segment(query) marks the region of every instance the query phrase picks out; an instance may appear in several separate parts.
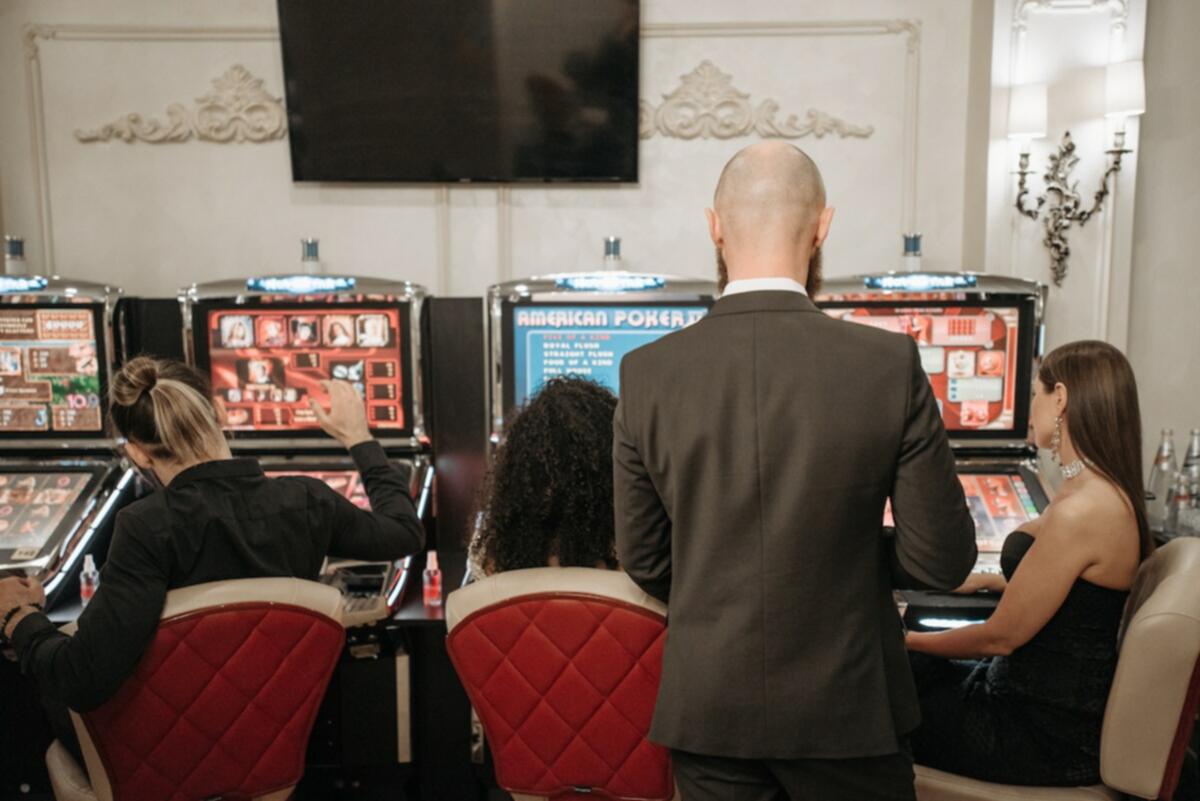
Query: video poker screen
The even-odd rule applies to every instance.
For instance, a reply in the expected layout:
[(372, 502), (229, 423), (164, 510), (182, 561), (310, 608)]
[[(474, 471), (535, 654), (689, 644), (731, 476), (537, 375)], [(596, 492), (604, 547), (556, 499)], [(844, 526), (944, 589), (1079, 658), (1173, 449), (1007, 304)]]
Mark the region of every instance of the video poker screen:
[(707, 314), (710, 305), (699, 301), (658, 304), (585, 303), (571, 304), (524, 302), (504, 307), (504, 359), (509, 368), (504, 376), (505, 409), (522, 406), (548, 379), (562, 375), (575, 375), (597, 381), (619, 395), (620, 362), (625, 355), (635, 349), (697, 322)]
[[(1039, 508), (1025, 479), (1020, 474), (1000, 473), (960, 473), (959, 478), (963, 488), (968, 508), (975, 524), (977, 547), (980, 553), (998, 554), (1002, 549), (1004, 539), (1016, 529), (1039, 516)], [(895, 526), (890, 500), (885, 510), (884, 526)]]
[(319, 479), (360, 508), (370, 511), (370, 502), (360, 475), (357, 470), (268, 470), (264, 473), (269, 477), (304, 476)]
[(412, 416), (409, 312), (408, 304), (278, 304), (203, 309), (204, 328), (197, 333), (197, 363), (208, 366), (214, 395), (225, 402), (229, 430), (254, 436), (324, 436), (309, 403), (312, 397), (324, 398), (321, 380), (347, 380), (365, 400), (370, 428), (381, 436), (395, 436), (410, 433)]
[(107, 375), (102, 366), (107, 362), (103, 346), (101, 310), (92, 306), (18, 306), (0, 306), (0, 436), (13, 435), (49, 438), (68, 436), (102, 437), (104, 433), (104, 412)]
[(917, 342), (921, 364), (930, 381), (946, 430), (956, 436), (983, 438), (998, 436), (1023, 439), (1027, 436), (1033, 352), (1033, 316), (1018, 306), (971, 304), (924, 306), (849, 305), (827, 304), (823, 310), (832, 317), (910, 336)]
[(88, 489), (95, 475), (93, 471), (24, 472), (0, 473), (0, 551), (14, 552), (31, 559), (37, 556), (64, 522)]

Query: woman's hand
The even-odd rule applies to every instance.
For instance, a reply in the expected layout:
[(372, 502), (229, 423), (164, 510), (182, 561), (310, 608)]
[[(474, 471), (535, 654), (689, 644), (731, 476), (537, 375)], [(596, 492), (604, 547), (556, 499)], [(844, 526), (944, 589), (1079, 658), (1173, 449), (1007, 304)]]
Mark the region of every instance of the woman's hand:
[[(10, 577), (0, 581), (0, 616), (6, 615), (12, 609), (22, 607), (40, 607), (44, 604), (45, 598), (44, 590), (40, 582), (34, 579), (19, 577)], [(10, 637), (17, 624), (32, 611), (27, 609), (19, 612), (9, 620), (9, 625), (3, 633), (5, 637)]]
[(971, 594), (982, 591), (1003, 592), (1006, 586), (1006, 581), (1002, 575), (991, 573), (976, 572), (970, 574), (964, 583), (952, 592), (959, 594)]
[(310, 398), (309, 403), (322, 429), (328, 434), (339, 441), (348, 449), (372, 439), (368, 424), (365, 404), (353, 387), (345, 381), (322, 381), (321, 385), (329, 396), (329, 407), (328, 411), (314, 398)]

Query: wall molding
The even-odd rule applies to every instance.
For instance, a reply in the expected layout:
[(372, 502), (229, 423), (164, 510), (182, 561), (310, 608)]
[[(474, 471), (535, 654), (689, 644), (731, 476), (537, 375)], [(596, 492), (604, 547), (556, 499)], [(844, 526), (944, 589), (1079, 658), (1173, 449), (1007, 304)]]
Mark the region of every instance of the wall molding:
[(185, 142), (193, 139), (216, 143), (259, 143), (277, 140), (286, 135), (287, 117), (282, 98), (270, 94), (263, 86), (263, 81), (239, 64), (231, 67), (221, 76), (212, 80), (213, 90), (195, 100), (195, 108), (189, 108), (182, 103), (173, 103), (166, 108), (167, 123), (135, 113), (126, 114), (100, 128), (74, 131), (75, 138), (82, 143), (107, 142), (117, 138), (127, 143), (142, 142), (155, 144)]
[(680, 86), (668, 94), (662, 94), (663, 101), (658, 107), (645, 100), (639, 102), (639, 138), (648, 140), (656, 135), (687, 140), (716, 138), (724, 140), (756, 135), (762, 138), (796, 139), (811, 135), (820, 138), (832, 133), (842, 138), (850, 137), (867, 138), (874, 132), (874, 127), (855, 125), (826, 112), (809, 108), (802, 124), (794, 113), (781, 122), (776, 119), (780, 105), (775, 99), (765, 99), (756, 105), (750, 101), (750, 95), (734, 88), (732, 76), (723, 72), (707, 59), (689, 73), (680, 76)]
[[(905, 42), (902, 173), (902, 233), (915, 232), (918, 191), (917, 174), (921, 22), (914, 19), (885, 19), (877, 20), (850, 20), (678, 23), (646, 23), (641, 26), (642, 40), (724, 38), (779, 38), (857, 36), (900, 36)], [(26, 100), (31, 129), (31, 142), (44, 263), (47, 272), (54, 272), (53, 223), (45, 126), (45, 109), (41, 70), (41, 45), (48, 41), (169, 42), (278, 42), (279, 32), (274, 26), (192, 27), (164, 26), (119, 26), (72, 24), (33, 24), (25, 26), (23, 39), (26, 69)], [(514, 273), (512, 222), (512, 187), (498, 187), (499, 273), (505, 279)], [(438, 257), (439, 284), (449, 286), (449, 256), (443, 252)], [(438, 234), (441, 241), (449, 237), (448, 229)], [(444, 194), (433, 201), (447, 203)]]
[(119, 26), (75, 24), (48, 24), (34, 23), (24, 27), (22, 36), (25, 59), (27, 113), (30, 121), (32, 157), (35, 174), (36, 197), (41, 231), (42, 258), (46, 274), (56, 273), (53, 239), (53, 220), (50, 197), (50, 182), (45, 125), (45, 107), (41, 69), (41, 42), (46, 41), (174, 42), (226, 42), (230, 41), (263, 42), (278, 41), (278, 30), (272, 27), (260, 26), (225, 27)]
[[(784, 38), (854, 36), (903, 36), (905, 45), (903, 122), (902, 179), (901, 203), (902, 217), (901, 234), (917, 232), (917, 191), (920, 58), (922, 27), (919, 19), (841, 20), (796, 21), (669, 23), (642, 23), (640, 30), (641, 40), (676, 39)], [(514, 187), (498, 187), (498, 272), (500, 281), (513, 280), (515, 268), (512, 223), (514, 208)]]

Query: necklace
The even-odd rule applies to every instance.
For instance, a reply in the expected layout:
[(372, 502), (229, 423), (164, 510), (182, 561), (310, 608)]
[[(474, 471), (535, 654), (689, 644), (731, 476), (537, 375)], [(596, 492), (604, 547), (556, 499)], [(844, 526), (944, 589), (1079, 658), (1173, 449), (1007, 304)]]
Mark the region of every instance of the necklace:
[(1082, 473), (1085, 466), (1083, 461), (1077, 459), (1071, 463), (1062, 465), (1061, 470), (1063, 477), (1068, 480), (1076, 477)]

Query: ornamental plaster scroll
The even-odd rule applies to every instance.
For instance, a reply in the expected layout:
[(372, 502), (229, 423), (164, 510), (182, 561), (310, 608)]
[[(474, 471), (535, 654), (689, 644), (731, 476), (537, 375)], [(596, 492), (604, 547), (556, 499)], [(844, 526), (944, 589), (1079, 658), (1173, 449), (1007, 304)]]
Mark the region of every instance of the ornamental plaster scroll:
[(281, 139), (287, 131), (285, 109), (281, 98), (274, 97), (263, 88), (263, 80), (256, 77), (241, 65), (235, 65), (213, 81), (214, 90), (196, 99), (194, 107), (190, 108), (179, 102), (167, 106), (165, 121), (152, 117), (147, 118), (137, 113), (130, 113), (96, 129), (76, 130), (73, 135), (82, 143), (104, 142), (119, 139), (126, 142), (177, 143), (194, 139), (217, 143), (244, 142), (261, 143)]
[(681, 77), (681, 85), (674, 91), (663, 96), (663, 102), (657, 107), (643, 99), (639, 106), (639, 134), (641, 139), (650, 139), (657, 135), (688, 140), (700, 138), (732, 139), (756, 134), (763, 138), (795, 139), (811, 135), (820, 138), (832, 133), (842, 137), (868, 138), (874, 131), (873, 126), (858, 126), (820, 110), (809, 109), (802, 121), (794, 113), (781, 122), (777, 117), (780, 107), (777, 101), (769, 98), (753, 105), (749, 95), (733, 87), (731, 76), (720, 71), (712, 62), (705, 60), (693, 71)]

